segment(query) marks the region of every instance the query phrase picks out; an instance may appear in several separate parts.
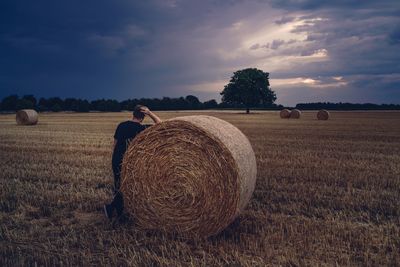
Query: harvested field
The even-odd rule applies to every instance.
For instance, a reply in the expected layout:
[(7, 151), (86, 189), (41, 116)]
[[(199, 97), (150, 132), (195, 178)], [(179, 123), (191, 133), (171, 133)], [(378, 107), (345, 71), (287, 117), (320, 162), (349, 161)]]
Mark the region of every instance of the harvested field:
[(348, 266), (352, 265), (375, 266), (397, 266), (400, 261), (400, 112), (332, 112), (329, 121), (317, 121), (315, 112), (302, 112), (302, 120), (281, 120), (278, 112), (260, 112), (247, 115), (235, 112), (157, 112), (162, 119), (185, 115), (202, 114), (215, 116), (236, 125), (249, 139), (256, 154), (258, 171), (255, 192), (246, 210), (225, 230), (218, 235), (203, 241), (190, 241), (154, 232), (139, 231), (131, 220), (113, 224), (108, 223), (102, 211), (102, 203), (110, 201), (112, 184), (111, 159), (112, 137), (116, 126), (119, 122), (130, 118), (130, 113), (98, 113), (78, 114), (68, 113), (40, 114), (40, 121), (36, 126), (24, 127), (15, 124), (15, 115), (0, 115), (0, 266), (58, 265), (223, 266), (229, 265), (246, 266), (281, 265), (285, 266), (308, 265)]

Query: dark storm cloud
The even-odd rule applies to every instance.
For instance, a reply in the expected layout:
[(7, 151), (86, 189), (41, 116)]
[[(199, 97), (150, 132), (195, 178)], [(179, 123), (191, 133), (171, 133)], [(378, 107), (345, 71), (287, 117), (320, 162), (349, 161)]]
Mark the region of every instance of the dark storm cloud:
[[(66, 2), (54, 1), (8, 1), (1, 4), (0, 42), (2, 63), (0, 69), (10, 79), (2, 80), (0, 86), (9, 90), (23, 90), (44, 95), (70, 95), (89, 96), (91, 92), (105, 90), (114, 83), (113, 79), (101, 79), (106, 75), (114, 78), (120, 64), (106, 58), (107, 53), (124, 53), (124, 49), (133, 44), (125, 44), (116, 37), (112, 39), (114, 34), (130, 23), (134, 25), (136, 18), (130, 18), (128, 10), (132, 8), (127, 1), (116, 1), (115, 5), (108, 1), (70, 1)], [(97, 36), (99, 40), (95, 46), (89, 42)], [(101, 46), (111, 49), (102, 55)], [(88, 94), (82, 93), (84, 87)]]
[(393, 30), (388, 37), (389, 44), (394, 45), (399, 45), (400, 43), (400, 26), (399, 26)]
[[(196, 27), (201, 35), (211, 26), (206, 24), (204, 29), (198, 28), (201, 23), (212, 18), (221, 28), (232, 20), (219, 19), (219, 15), (214, 12), (214, 7), (223, 9), (236, 3), (225, 1), (216, 1), (211, 4), (182, 1), (127, 1), (122, 0), (112, 1), (74, 1), (62, 2), (50, 1), (14, 1), (2, 2), (0, 8), (0, 55), (2, 59), (0, 70), (5, 76), (0, 82), (1, 94), (30, 92), (40, 95), (80, 96), (94, 98), (101, 97), (158, 96), (175, 94), (166, 90), (179, 83), (179, 76), (189, 78), (193, 74), (181, 75), (186, 69), (194, 67), (197, 60), (195, 37)], [(200, 69), (194, 73), (202, 73)]]
[[(278, 94), (278, 102), (292, 104), (304, 98), (324, 100), (324, 97), (346, 101), (346, 97), (356, 102), (364, 100), (370, 95), (369, 102), (399, 102), (400, 44), (400, 9), (398, 1), (297, 1), (293, 0), (279, 1), (191, 1), (169, 0), (134, 1), (129, 0), (65, 1), (10, 1), (0, 2), (0, 97), (13, 93), (23, 94), (32, 93), (38, 96), (86, 97), (91, 99), (105, 97), (121, 99), (131, 97), (157, 97), (196, 94), (205, 99), (217, 97), (232, 72), (240, 68), (257, 66), (271, 73), (271, 84)], [(274, 85), (274, 79), (289, 80), (301, 77), (313, 79), (316, 83), (284, 84)], [(333, 77), (343, 76), (343, 81), (335, 87)]]

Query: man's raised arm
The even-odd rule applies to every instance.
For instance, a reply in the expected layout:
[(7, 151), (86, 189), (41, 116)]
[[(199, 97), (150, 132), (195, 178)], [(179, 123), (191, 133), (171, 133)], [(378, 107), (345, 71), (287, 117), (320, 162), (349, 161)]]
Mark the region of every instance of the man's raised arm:
[(155, 114), (146, 107), (142, 107), (141, 109), (141, 113), (142, 112), (146, 115), (147, 115), (152, 119), (155, 124), (160, 123), (163, 121)]

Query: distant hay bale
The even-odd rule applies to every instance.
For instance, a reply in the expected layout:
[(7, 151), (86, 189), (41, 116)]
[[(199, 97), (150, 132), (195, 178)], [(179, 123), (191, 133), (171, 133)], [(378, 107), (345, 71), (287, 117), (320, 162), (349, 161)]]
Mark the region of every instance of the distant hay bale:
[(227, 122), (211, 116), (186, 116), (175, 118), (150, 127), (138, 135), (129, 146), (122, 163), (122, 176), (121, 190), (124, 196), (125, 209), (128, 213), (133, 214), (140, 228), (154, 230), (158, 230), (191, 238), (202, 238), (217, 234), (231, 223), (244, 209), (250, 199), (255, 187), (257, 169), (255, 156), (250, 143), (244, 134), (234, 126)]
[(330, 116), (330, 114), (327, 110), (321, 109), (323, 110), (319, 110), (317, 114), (317, 119), (320, 120), (328, 120)]
[(297, 109), (293, 109), (292, 111), (291, 109), (290, 118), (296, 119), (299, 119), (301, 115), (301, 111)]
[(38, 114), (35, 110), (29, 109), (25, 109), (23, 110), (19, 110), (16, 114), (16, 121), (18, 125), (33, 125), (37, 124), (38, 120)]
[(290, 110), (286, 109), (284, 109), (280, 111), (280, 117), (283, 118), (289, 118), (291, 113)]

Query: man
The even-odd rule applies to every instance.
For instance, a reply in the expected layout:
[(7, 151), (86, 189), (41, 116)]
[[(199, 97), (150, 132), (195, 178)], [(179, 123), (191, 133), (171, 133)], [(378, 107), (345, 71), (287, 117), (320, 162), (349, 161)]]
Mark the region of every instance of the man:
[(146, 115), (150, 117), (153, 121), (156, 124), (161, 122), (161, 119), (147, 108), (146, 106), (138, 105), (134, 107), (133, 115), (133, 119), (120, 123), (117, 128), (114, 135), (114, 146), (112, 158), (112, 166), (114, 177), (114, 197), (111, 203), (104, 205), (104, 210), (107, 217), (110, 221), (112, 219), (114, 210), (116, 211), (118, 217), (122, 216), (123, 208), (123, 197), (121, 192), (119, 191), (120, 187), (120, 180), (121, 164), (125, 153), (129, 144), (135, 137), (139, 133), (151, 125), (143, 125), (142, 123)]

